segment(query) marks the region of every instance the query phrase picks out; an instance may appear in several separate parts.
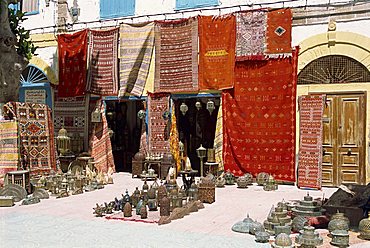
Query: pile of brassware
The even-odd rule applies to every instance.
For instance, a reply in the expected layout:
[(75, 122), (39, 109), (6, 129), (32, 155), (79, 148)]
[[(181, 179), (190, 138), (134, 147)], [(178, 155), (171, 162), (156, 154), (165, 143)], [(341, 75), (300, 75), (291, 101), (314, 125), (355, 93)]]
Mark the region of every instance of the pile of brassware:
[(30, 179), (33, 189), (33, 194), (28, 195), (26, 190), (22, 186), (15, 184), (9, 184), (4, 186), (0, 191), (0, 196), (10, 198), (15, 202), (22, 201), (21, 205), (27, 205), (39, 203), (41, 199), (48, 199), (50, 195), (59, 198), (67, 197), (69, 196), (104, 188), (104, 185), (114, 183), (110, 173), (106, 174), (102, 172), (97, 173), (91, 170), (83, 171), (76, 171), (74, 175), (70, 170), (66, 173), (52, 173), (48, 175), (34, 176)]
[[(270, 242), (272, 247), (280, 248), (285, 247), (295, 247), (296, 244), (300, 247), (307, 247), (314, 248), (323, 244), (323, 239), (315, 229), (315, 227), (309, 225), (309, 219), (324, 215), (324, 211), (319, 200), (314, 200), (308, 193), (303, 200), (299, 201), (294, 206), (284, 201), (279, 202), (276, 207), (272, 207), (266, 219), (263, 224), (253, 220), (248, 215), (244, 220), (236, 223), (232, 226), (232, 231), (251, 234), (255, 236), (255, 242)], [(349, 226), (350, 222), (346, 214), (338, 212), (332, 215), (328, 224), (328, 235), (331, 239), (330, 244), (337, 247), (349, 247)], [(358, 227), (360, 233), (359, 238), (367, 240), (370, 240), (370, 217), (361, 220)], [(292, 233), (298, 233), (298, 235), (291, 236)]]
[(133, 212), (142, 219), (147, 219), (150, 212), (159, 210), (160, 214), (160, 218), (158, 221), (158, 225), (167, 224), (176, 219), (182, 218), (192, 212), (195, 212), (204, 207), (203, 203), (198, 200), (198, 187), (194, 182), (187, 193), (184, 188), (177, 185), (176, 180), (169, 180), (166, 184), (160, 183), (162, 185), (158, 185), (157, 178), (149, 188), (149, 186), (146, 180), (145, 180), (141, 190), (137, 187), (130, 196), (128, 190), (123, 194), (121, 199), (116, 198), (108, 203), (98, 204), (92, 209), (96, 217), (104, 217), (102, 216), (123, 212), (123, 217), (133, 217)]

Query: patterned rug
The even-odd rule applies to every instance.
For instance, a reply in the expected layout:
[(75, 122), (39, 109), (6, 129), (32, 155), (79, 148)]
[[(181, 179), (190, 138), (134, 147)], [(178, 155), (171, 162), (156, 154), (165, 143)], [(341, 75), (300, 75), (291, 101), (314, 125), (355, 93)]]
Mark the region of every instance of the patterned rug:
[(88, 51), (88, 56), (89, 66), (87, 84), (87, 91), (94, 94), (101, 95), (118, 95), (118, 74), (117, 70), (118, 48), (118, 42), (119, 28), (114, 28), (107, 30), (90, 30), (89, 42)]
[(220, 90), (234, 87), (235, 48), (236, 38), (236, 19), (234, 15), (227, 15), (219, 17), (209, 16), (199, 16), (199, 86), (200, 90), (209, 90), (213, 89)]
[(167, 153), (169, 150), (169, 134), (170, 128), (169, 121), (163, 118), (163, 114), (165, 111), (169, 111), (169, 94), (163, 94), (157, 93), (159, 94), (149, 94), (148, 99), (148, 106), (149, 110), (148, 112), (149, 148), (150, 153)]
[(120, 85), (119, 96), (124, 96), (126, 92), (136, 96), (142, 96), (149, 71), (151, 59), (153, 54), (154, 40), (154, 23), (145, 23), (139, 25), (121, 24), (120, 29)]
[(26, 162), (31, 174), (35, 174), (48, 173), (52, 170), (56, 171), (56, 160), (55, 156), (56, 152), (54, 137), (54, 128), (51, 116), (51, 112), (47, 105), (30, 103), (11, 102), (3, 106), (14, 115), (17, 119), (19, 127), (20, 139), (20, 153), (26, 157)]
[(18, 138), (18, 125), (16, 121), (4, 120), (0, 120), (0, 185), (3, 185), (3, 179), (7, 172), (17, 170), (18, 166), (19, 157)]
[[(59, 98), (54, 104), (54, 119), (55, 135), (57, 136), (59, 131), (63, 126), (67, 131), (69, 137), (79, 140), (83, 145), (83, 140), (85, 136), (85, 125), (87, 125), (86, 116), (87, 109), (85, 97), (81, 97), (79, 98)], [(72, 143), (72, 151), (78, 153), (82, 152), (75, 149)]]
[(306, 95), (299, 98), (300, 128), (300, 141), (298, 163), (298, 179), (297, 181), (298, 187), (312, 188), (321, 189), (322, 155), (322, 144), (323, 126), (322, 119), (325, 102), (325, 95)]
[(236, 39), (236, 60), (239, 61), (254, 59), (265, 59), (266, 40), (267, 10), (257, 10), (253, 11), (240, 12), (236, 13), (236, 30), (237, 34)]
[(296, 76), (296, 55), (295, 57), (275, 60), (240, 62), (236, 64), (236, 84), (233, 92), (229, 91), (222, 92), (223, 109), (224, 139), (223, 149), (225, 170), (231, 170), (233, 174), (239, 176), (247, 172), (251, 173), (255, 176), (260, 172), (266, 172), (273, 175), (276, 180), (294, 182), (295, 178), (295, 118)]
[(196, 18), (191, 18), (189, 19), (182, 19), (174, 21), (157, 21), (155, 28), (156, 65), (155, 86), (155, 92), (182, 92), (197, 91), (198, 89), (198, 22)]
[(91, 139), (90, 143), (91, 155), (94, 159), (95, 164), (95, 168), (99, 171), (107, 173), (110, 166), (115, 172), (115, 167), (113, 155), (112, 150), (111, 142), (108, 131), (108, 124), (105, 115), (105, 109), (103, 105), (101, 105), (101, 123), (93, 123), (93, 127), (92, 132)]
[(223, 150), (223, 133), (222, 106), (222, 100), (221, 98), (220, 105), (217, 116), (216, 127), (214, 142), (215, 156), (215, 160), (219, 165), (219, 171), (225, 170), (224, 169)]
[(269, 11), (267, 21), (267, 27), (266, 36), (267, 43), (266, 52), (269, 57), (291, 56), (292, 51), (291, 42), (292, 18), (292, 13), (291, 9), (279, 9), (275, 10)]
[(58, 35), (58, 50), (59, 74), (58, 97), (68, 97), (81, 96), (85, 94), (86, 86), (87, 53), (87, 41), (88, 31), (84, 30), (71, 34), (62, 34)]

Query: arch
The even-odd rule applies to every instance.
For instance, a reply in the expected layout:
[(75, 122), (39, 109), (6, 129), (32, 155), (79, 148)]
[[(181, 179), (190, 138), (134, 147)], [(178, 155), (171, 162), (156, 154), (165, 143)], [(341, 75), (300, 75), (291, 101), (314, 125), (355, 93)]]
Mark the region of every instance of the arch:
[(43, 71), (46, 76), (51, 84), (56, 85), (59, 83), (56, 75), (54, 71), (45, 61), (38, 57), (34, 57), (36, 56), (32, 57), (30, 61), (29, 60), (29, 65), (32, 65), (38, 68), (42, 71)]
[(370, 38), (356, 33), (348, 32), (341, 32), (337, 31), (339, 32), (335, 32), (335, 39), (334, 43), (331, 37), (329, 44), (329, 37), (328, 33), (324, 33), (313, 36), (303, 41), (299, 44), (300, 50), (298, 60), (298, 73), (306, 66), (313, 61), (317, 59), (325, 56), (334, 55), (341, 55), (346, 56), (352, 58), (360, 63), (370, 71)]

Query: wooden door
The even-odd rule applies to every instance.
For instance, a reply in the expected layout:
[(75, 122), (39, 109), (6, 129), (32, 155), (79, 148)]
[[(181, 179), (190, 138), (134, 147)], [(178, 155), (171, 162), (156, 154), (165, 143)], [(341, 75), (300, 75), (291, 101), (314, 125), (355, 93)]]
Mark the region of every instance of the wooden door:
[(365, 107), (365, 93), (359, 93), (357, 94), (328, 94), (323, 118), (323, 159), (322, 180), (323, 186), (337, 186), (343, 183), (365, 184), (365, 118), (366, 114)]

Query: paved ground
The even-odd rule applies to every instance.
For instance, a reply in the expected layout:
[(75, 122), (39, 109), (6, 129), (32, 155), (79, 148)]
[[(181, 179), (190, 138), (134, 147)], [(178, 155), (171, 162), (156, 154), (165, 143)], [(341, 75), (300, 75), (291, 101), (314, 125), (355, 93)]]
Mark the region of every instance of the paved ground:
[[(94, 217), (92, 208), (98, 203), (110, 201), (119, 196), (127, 189), (132, 192), (136, 186), (142, 187), (142, 182), (138, 179), (131, 179), (131, 175), (126, 173), (116, 173), (114, 177), (114, 185), (107, 185), (104, 189), (60, 199), (50, 198), (36, 205), (22, 206), (18, 203), (13, 207), (0, 209), (0, 247), (138, 247), (256, 247), (270, 247), (270, 244), (259, 244), (254, 241), (254, 236), (232, 232), (231, 228), (234, 223), (241, 220), (249, 213), (250, 217), (261, 222), (265, 220), (272, 205), (282, 200), (300, 200), (308, 192), (315, 198), (324, 196), (328, 197), (337, 190), (333, 188), (325, 188), (320, 191), (310, 191), (298, 189), (294, 186), (279, 186), (279, 190), (272, 192), (266, 192), (260, 187), (255, 185), (245, 189), (239, 189), (234, 186), (216, 189), (216, 202), (212, 204), (204, 204), (206, 208), (167, 225), (159, 226), (155, 224), (110, 220)], [(351, 247), (361, 248), (370, 247), (370, 242), (366, 242), (357, 238), (355, 233), (351, 233)], [(328, 243), (330, 239), (326, 238), (323, 247), (331, 247)], [(327, 231), (319, 230), (325, 238)]]

